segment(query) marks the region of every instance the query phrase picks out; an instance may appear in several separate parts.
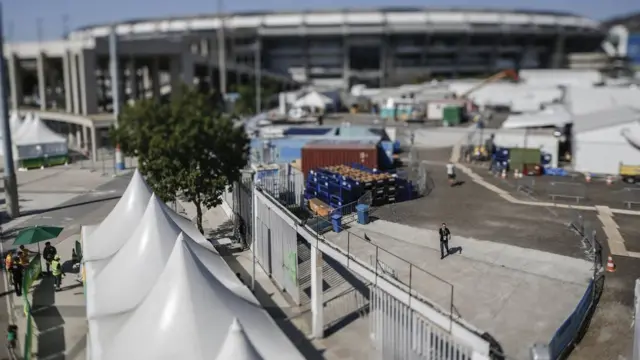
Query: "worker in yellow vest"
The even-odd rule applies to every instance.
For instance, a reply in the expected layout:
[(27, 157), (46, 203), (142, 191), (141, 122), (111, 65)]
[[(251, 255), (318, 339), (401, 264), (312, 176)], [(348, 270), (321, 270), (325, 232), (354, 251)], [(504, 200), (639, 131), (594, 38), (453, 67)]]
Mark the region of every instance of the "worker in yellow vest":
[(9, 275), (9, 283), (11, 284), (13, 283), (12, 272), (11, 270), (13, 265), (13, 256), (11, 252), (12, 251), (9, 251), (5, 259), (5, 268), (6, 270)]
[(52, 274), (54, 278), (55, 290), (57, 291), (61, 290), (61, 284), (62, 278), (64, 274), (60, 260), (60, 256), (56, 254), (51, 262), (51, 268)]

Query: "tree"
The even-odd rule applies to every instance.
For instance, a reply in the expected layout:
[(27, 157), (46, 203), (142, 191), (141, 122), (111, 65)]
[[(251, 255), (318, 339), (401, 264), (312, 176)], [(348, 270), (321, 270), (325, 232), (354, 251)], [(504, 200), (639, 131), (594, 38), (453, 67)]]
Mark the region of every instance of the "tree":
[(147, 177), (149, 183), (156, 195), (166, 202), (173, 201), (179, 196), (194, 204), (197, 212), (197, 227), (203, 233), (203, 208), (215, 207), (221, 203), (221, 196), (232, 183), (241, 177), (240, 170), (247, 165), (249, 150), (249, 140), (243, 127), (235, 126), (231, 118), (222, 114), (220, 100), (211, 93), (204, 94), (198, 90), (184, 87), (172, 98), (170, 103), (163, 104), (152, 100), (142, 100), (129, 107), (125, 108), (118, 120), (118, 129), (111, 128), (111, 140), (120, 146), (125, 155), (137, 157), (141, 173)]
[[(244, 116), (255, 114), (256, 108), (256, 93), (255, 84), (249, 84), (247, 85), (239, 85), (237, 88), (238, 98), (235, 102), (234, 107), (234, 111), (237, 115)], [(263, 111), (269, 108), (271, 99), (277, 92), (277, 86), (270, 82), (266, 82), (261, 88), (261, 109)]]

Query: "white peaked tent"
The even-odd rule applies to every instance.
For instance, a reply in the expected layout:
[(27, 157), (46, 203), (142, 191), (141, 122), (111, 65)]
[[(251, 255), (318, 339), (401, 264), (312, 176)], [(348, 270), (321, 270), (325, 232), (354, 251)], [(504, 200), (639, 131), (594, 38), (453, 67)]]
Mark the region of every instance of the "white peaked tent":
[(245, 326), (246, 334), (249, 340), (264, 359), (285, 360), (303, 360), (302, 356), (269, 316), (264, 309), (237, 296), (223, 285), (203, 264), (192, 248), (201, 246), (187, 241), (182, 234), (177, 241), (164, 270), (150, 292), (139, 306), (131, 313), (110, 342), (101, 344), (102, 351), (98, 356), (93, 338), (91, 342), (93, 359), (108, 360), (133, 359), (146, 360), (172, 360), (179, 358), (194, 360), (209, 359), (219, 354), (222, 349), (230, 326), (237, 317)]
[(17, 135), (13, 141), (17, 148), (17, 154), (19, 159), (28, 159), (44, 157), (64, 156), (68, 154), (67, 139), (48, 128), (46, 124), (38, 117), (34, 116), (32, 120), (26, 121), (20, 128)]
[(123, 246), (86, 286), (87, 310), (87, 317), (92, 318), (131, 310), (141, 302), (156, 281), (172, 251), (176, 240), (181, 230), (165, 212), (160, 201), (156, 196), (152, 195), (138, 227)]
[(248, 338), (244, 330), (238, 320), (235, 318), (229, 330), (219, 354), (216, 358), (216, 360), (263, 360), (253, 345)]
[(324, 110), (327, 106), (332, 104), (333, 100), (325, 95), (321, 94), (316, 91), (312, 91), (295, 101), (294, 106), (297, 107), (301, 107), (306, 106), (311, 108)]
[(10, 128), (12, 135), (15, 135), (18, 130), (19, 130), (23, 123), (18, 113), (14, 111), (11, 115), (10, 118)]
[(151, 196), (152, 192), (142, 177), (140, 173), (136, 170), (130, 182), (123, 195), (114, 208), (102, 222), (87, 238), (83, 238), (83, 260), (87, 263), (95, 261), (108, 259), (118, 251), (134, 231), (139, 224)]
[(24, 119), (21, 124), (15, 131), (16, 132), (12, 132), (13, 138), (11, 139), (15, 142), (16, 139), (22, 136), (23, 133), (27, 133), (30, 132), (34, 123), (34, 115), (31, 113), (27, 113), (24, 118)]
[(197, 228), (195, 224), (188, 219), (177, 213), (172, 209), (166, 205), (167, 204), (162, 203), (164, 211), (168, 214), (175, 223), (179, 226), (182, 231), (192, 239), (203, 246), (213, 251), (214, 249), (212, 244), (200, 232)]

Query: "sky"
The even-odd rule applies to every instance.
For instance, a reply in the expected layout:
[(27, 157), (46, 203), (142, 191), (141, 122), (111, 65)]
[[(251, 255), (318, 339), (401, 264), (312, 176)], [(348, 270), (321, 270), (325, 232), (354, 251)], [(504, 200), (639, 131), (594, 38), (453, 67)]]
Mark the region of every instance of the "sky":
[[(5, 38), (9, 41), (35, 41), (40, 37), (44, 40), (61, 38), (65, 28), (65, 16), (68, 29), (74, 29), (85, 25), (100, 24), (144, 18), (207, 14), (215, 13), (217, 9), (217, 0), (0, 0), (3, 8)], [(261, 0), (222, 0), (224, 12), (243, 11), (291, 11), (346, 8), (409, 7), (449, 8), (455, 7), (547, 10), (570, 12), (598, 20), (602, 20), (617, 15), (640, 12), (640, 0), (477, 0), (405, 0), (398, 2), (391, 0), (348, 0), (337, 3), (329, 0)]]

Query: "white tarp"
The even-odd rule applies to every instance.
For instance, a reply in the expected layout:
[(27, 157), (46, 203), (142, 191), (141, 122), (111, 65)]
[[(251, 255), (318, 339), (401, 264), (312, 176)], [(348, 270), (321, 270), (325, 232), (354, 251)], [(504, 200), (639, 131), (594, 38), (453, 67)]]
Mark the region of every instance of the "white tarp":
[(223, 285), (216, 276), (209, 271), (192, 249), (202, 247), (193, 242), (185, 241), (185, 237), (181, 234), (158, 280), (140, 305), (133, 311), (119, 328), (110, 342), (100, 344), (98, 349), (93, 337), (91, 341), (91, 352), (95, 360), (145, 359), (154, 360), (172, 360), (179, 358), (194, 360), (215, 359), (222, 349), (230, 326), (236, 318), (244, 325), (247, 337), (263, 359), (286, 360), (303, 360), (302, 356), (263, 308), (238, 296)]
[(216, 358), (216, 360), (262, 360), (262, 358), (248, 338), (241, 323), (235, 318), (229, 330), (219, 354)]
[(84, 261), (88, 263), (107, 259), (114, 255), (122, 246), (135, 230), (143, 216), (147, 205), (152, 194), (151, 190), (143, 179), (140, 173), (136, 170), (128, 186), (123, 195), (114, 208), (98, 227), (87, 238), (83, 238), (83, 255)]
[(503, 123), (501, 127), (505, 129), (534, 128), (547, 127), (563, 127), (564, 125), (572, 122), (572, 117), (563, 105), (557, 104), (559, 105), (551, 105), (543, 110), (536, 113), (530, 113), (509, 115), (507, 119)]
[(316, 109), (320, 109), (324, 110), (327, 106), (333, 103), (332, 99), (324, 95), (319, 93), (316, 91), (312, 91), (295, 101), (294, 106), (297, 107), (308, 107)]
[(596, 112), (610, 108), (624, 106), (640, 107), (640, 89), (635, 89), (611, 87), (597, 87), (593, 88), (569, 87), (566, 92), (564, 101), (571, 114), (576, 115), (582, 115)]
[(44, 122), (39, 117), (34, 116), (32, 120), (24, 122), (18, 131), (13, 141), (17, 148), (17, 158), (22, 159), (31, 159), (35, 158), (59, 156), (67, 155), (68, 151), (67, 146), (67, 139), (48, 128)]

